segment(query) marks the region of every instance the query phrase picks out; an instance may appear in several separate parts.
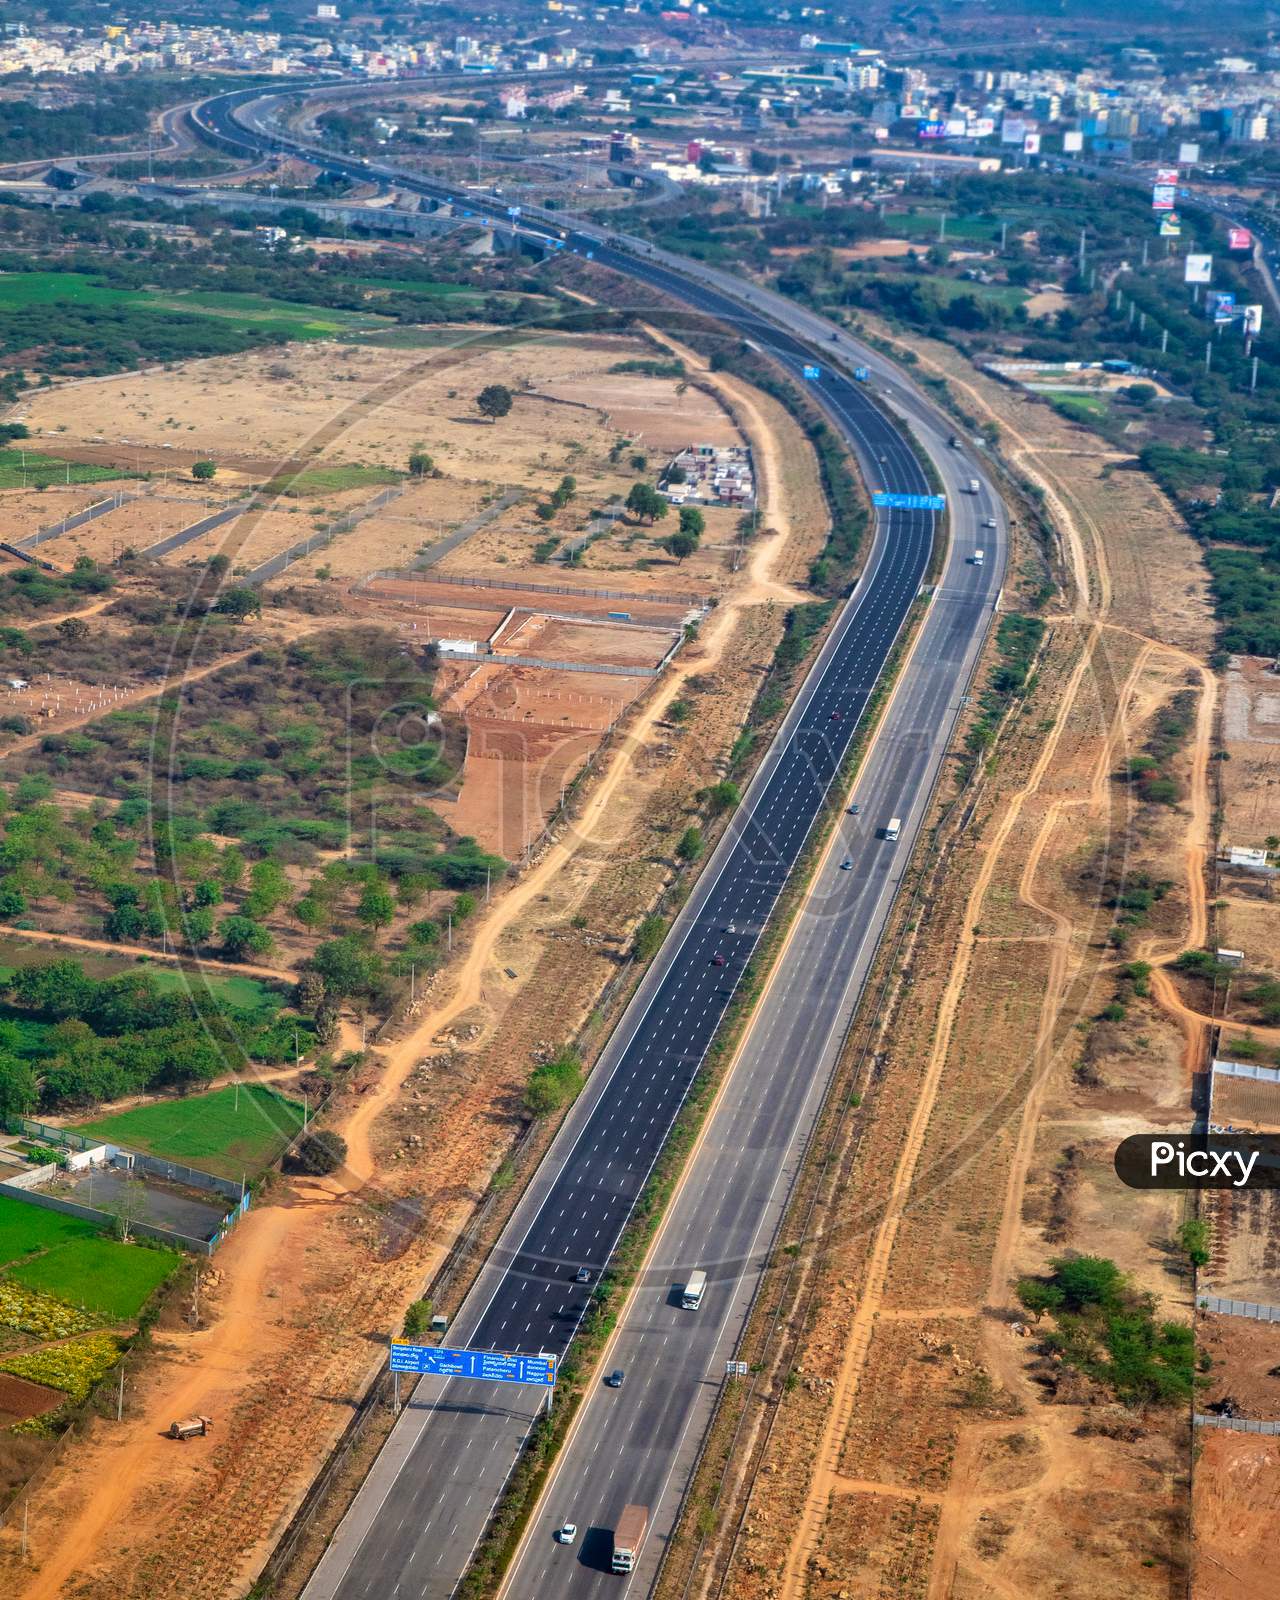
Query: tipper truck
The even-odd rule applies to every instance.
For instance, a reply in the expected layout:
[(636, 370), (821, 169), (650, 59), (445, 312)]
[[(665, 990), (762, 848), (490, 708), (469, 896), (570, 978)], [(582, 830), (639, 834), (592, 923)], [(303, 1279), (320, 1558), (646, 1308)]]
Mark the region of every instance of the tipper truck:
[(614, 1572), (630, 1572), (634, 1569), (648, 1525), (649, 1511), (647, 1507), (633, 1504), (625, 1506), (614, 1531), (612, 1560), (611, 1565)]

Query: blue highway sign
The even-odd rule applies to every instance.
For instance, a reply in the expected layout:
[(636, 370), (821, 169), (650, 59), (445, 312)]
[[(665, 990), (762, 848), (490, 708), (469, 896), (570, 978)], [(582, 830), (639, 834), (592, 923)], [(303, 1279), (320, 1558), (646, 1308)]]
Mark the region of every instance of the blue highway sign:
[(876, 507), (888, 509), (929, 510), (943, 510), (946, 504), (944, 496), (881, 492), (874, 492), (872, 501)]
[(390, 1371), (396, 1372), (482, 1379), (492, 1381), (553, 1387), (556, 1380), (556, 1358), (552, 1356), (530, 1356), (494, 1351), (454, 1349), (394, 1341), (390, 1348)]

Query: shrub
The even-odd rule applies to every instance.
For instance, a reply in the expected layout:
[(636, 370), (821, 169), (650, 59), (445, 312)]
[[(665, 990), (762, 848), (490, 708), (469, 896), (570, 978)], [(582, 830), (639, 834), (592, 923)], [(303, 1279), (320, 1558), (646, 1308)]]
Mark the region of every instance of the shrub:
[(347, 1160), (347, 1146), (345, 1140), (333, 1130), (323, 1129), (308, 1132), (300, 1136), (286, 1156), (284, 1164), (289, 1171), (310, 1175), (323, 1176), (338, 1170)]

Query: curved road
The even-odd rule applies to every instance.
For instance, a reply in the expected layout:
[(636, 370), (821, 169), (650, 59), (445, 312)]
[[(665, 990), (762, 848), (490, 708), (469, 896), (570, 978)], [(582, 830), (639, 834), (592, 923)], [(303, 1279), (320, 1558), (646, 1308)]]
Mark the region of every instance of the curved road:
[[(983, 472), (944, 443), (950, 425), (876, 360), (877, 387), (894, 392), (947, 484), (952, 536), (942, 579), (857, 786), (860, 814), (847, 816), (810, 892), (615, 1339), (628, 1384), (590, 1397), (557, 1468), (553, 1491), (511, 1573), (506, 1592), (531, 1598), (643, 1592), (652, 1578), (728, 1354), (732, 1351), (922, 818), (1000, 586), (1006, 541), (1001, 507), (988, 485), (976, 496), (959, 491)], [(881, 510), (866, 567), (727, 831), (451, 1329), (450, 1342), (507, 1350), (565, 1352), (592, 1292), (576, 1276), (603, 1272), (789, 875), (805, 846), (930, 562), (935, 512)], [(539, 1394), (480, 1382), (423, 1380), (306, 1590), (308, 1600), (446, 1599), (453, 1593), (533, 1421)], [(806, 363), (823, 366), (813, 394), (854, 449), (870, 486), (913, 495), (929, 491), (925, 472), (905, 434), (857, 381), (824, 365), (805, 339), (862, 360), (865, 352), (810, 314), (736, 281), (630, 243), (614, 249), (601, 230), (581, 228), (565, 244), (714, 316), (779, 360), (800, 382)], [(607, 1574), (610, 1531), (628, 1500), (647, 1502), (655, 1515), (638, 1571), (625, 1581)], [(231, 115), (243, 95), (202, 106), (197, 123), (242, 146), (266, 136), (237, 126)], [(708, 1271), (709, 1289), (698, 1313), (681, 1312), (675, 1288), (695, 1265)], [(306, 149), (309, 159), (366, 177), (390, 172)], [(568, 1517), (585, 1531), (573, 1549), (551, 1543), (550, 1526)], [(458, 203), (505, 223), (499, 208), (459, 194)], [(442, 186), (396, 177), (406, 187), (454, 199)], [(526, 230), (545, 241), (554, 225), (533, 216)], [(903, 820), (898, 844), (881, 837), (891, 815)], [(978, 545), (989, 551), (985, 566), (969, 559)]]

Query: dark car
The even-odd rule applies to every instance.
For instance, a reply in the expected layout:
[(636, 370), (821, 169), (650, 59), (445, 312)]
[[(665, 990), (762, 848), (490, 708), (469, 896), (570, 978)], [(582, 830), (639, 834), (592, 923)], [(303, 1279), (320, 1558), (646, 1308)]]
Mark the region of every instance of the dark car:
[(718, 967), (722, 967), (727, 963), (724, 954), (718, 953), (712, 959), (712, 965)]
[(606, 1385), (615, 1389), (622, 1387), (625, 1381), (625, 1374), (623, 1369), (615, 1369), (608, 1374), (605, 1381)]

